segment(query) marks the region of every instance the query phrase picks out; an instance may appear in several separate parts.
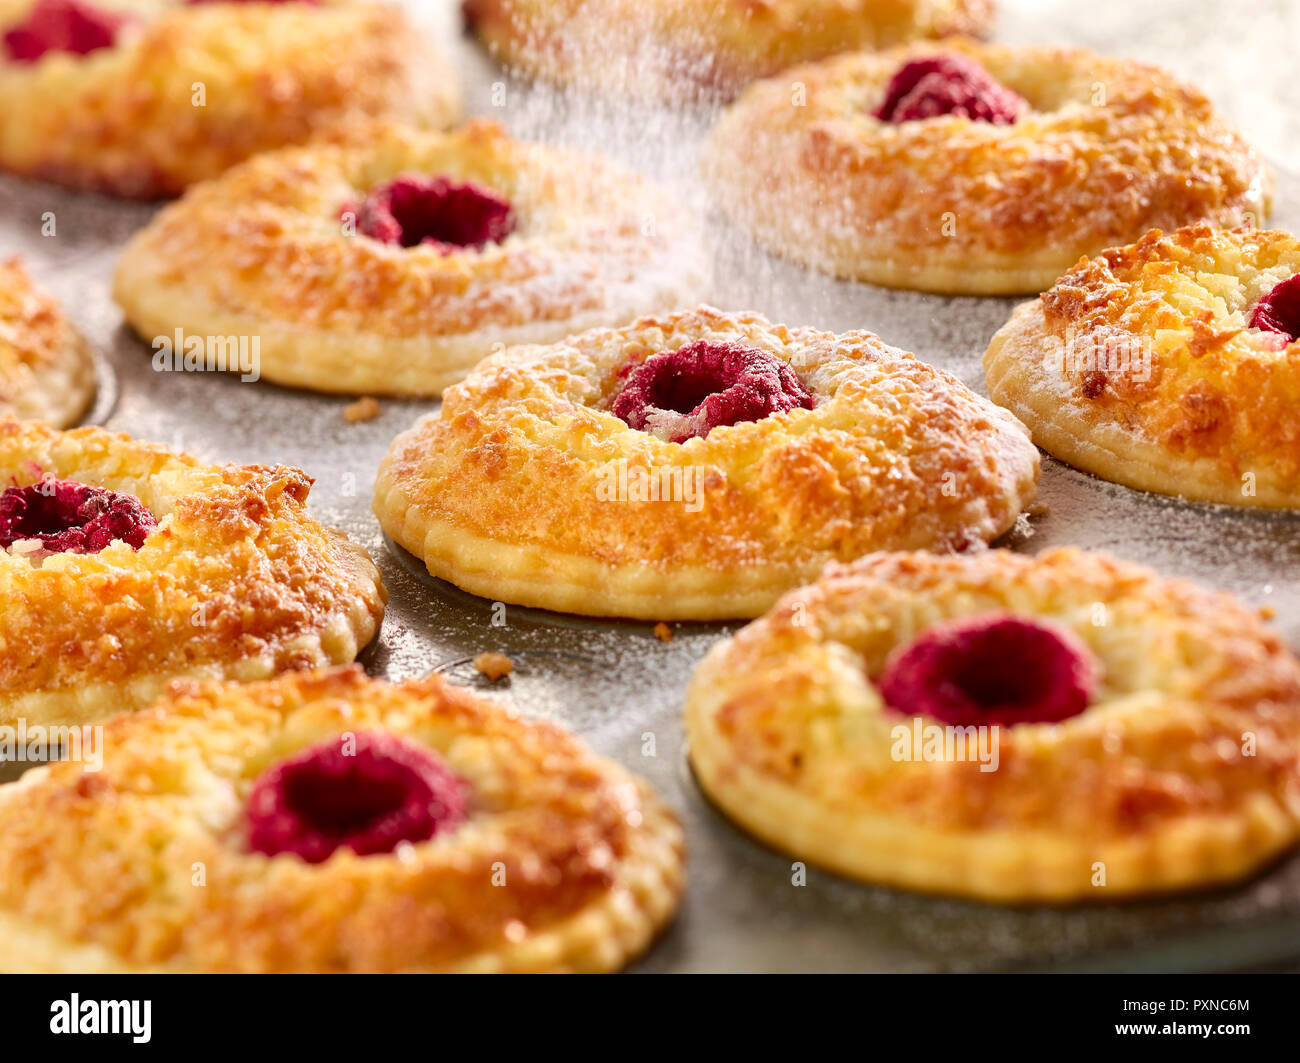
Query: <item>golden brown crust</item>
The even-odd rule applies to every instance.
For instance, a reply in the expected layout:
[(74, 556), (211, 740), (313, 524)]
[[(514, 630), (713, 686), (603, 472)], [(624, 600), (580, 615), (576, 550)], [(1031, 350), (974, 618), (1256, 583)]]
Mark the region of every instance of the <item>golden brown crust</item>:
[(519, 71), (556, 83), (638, 97), (689, 99), (701, 94), (730, 96), (754, 78), (771, 75), (789, 66), (847, 50), (889, 48), (918, 38), (988, 34), (993, 18), (993, 0), (722, 0), (704, 6), (693, 0), (493, 0), (466, 0), (463, 6), (470, 25), (492, 54)]
[[(594, 330), (550, 347), (515, 348), (487, 361), (445, 395), (442, 410), (396, 439), (378, 474), (374, 508), (387, 534), (426, 563), (431, 572), (475, 593), (511, 602), (594, 615), (704, 619), (757, 615), (786, 590), (814, 577), (826, 563), (885, 548), (960, 548), (991, 540), (1009, 528), (1035, 492), (1039, 460), (1022, 427), (951, 377), (861, 331), (838, 335), (772, 324), (760, 316), (699, 308), (612, 330)], [(630, 428), (607, 410), (623, 367), (650, 354), (700, 339), (749, 343), (791, 364), (818, 406), (723, 428), (678, 445)], [(661, 485), (655, 500), (642, 500), (630, 485), (641, 472)]]
[(1300, 344), (1248, 327), (1252, 308), (1274, 285), (1300, 272), (1300, 240), (1288, 232), (1245, 229), (1225, 231), (1199, 224), (1166, 235), (1152, 230), (1137, 243), (1082, 260), (1039, 299), (1021, 306), (993, 339), (984, 361), (990, 394), (1029, 424), (1037, 443), (1059, 458), (1096, 475), (1137, 488), (1204, 501), (1257, 507), (1300, 508)]
[[(359, 125), (317, 144), (257, 158), (171, 205), (129, 243), (118, 268), (114, 295), (141, 336), (170, 335), (177, 326), (194, 336), (260, 336), (261, 374), (277, 382), (323, 390), (435, 395), (484, 357), (508, 343), (548, 342), (595, 325), (611, 325), (697, 297), (707, 274), (693, 219), (666, 192), (590, 153), (514, 141), (495, 123), (474, 120), (451, 134), (424, 133), (384, 123)], [(344, 232), (339, 211), (371, 188), (404, 173), (443, 174), (479, 182), (505, 195), (515, 209), (518, 227), (502, 244), (445, 254), (431, 246), (403, 249)]]
[[(176, 195), (195, 182), (209, 178), (256, 153), (305, 140), (344, 121), (363, 116), (387, 116), (440, 128), (454, 121), (460, 106), (453, 74), (399, 8), (355, 0), (328, 0), (320, 7), (301, 4), (181, 4), (146, 0), (97, 0), (103, 8), (137, 16), (112, 47), (81, 56), (51, 52), (32, 65), (0, 61), (0, 169), (124, 197), (149, 199)], [(0, 0), (0, 27), (20, 21), (37, 0)]]
[[(997, 551), (959, 558), (919, 554), (877, 555), (829, 572), (821, 582), (785, 597), (772, 611), (711, 652), (691, 682), (686, 719), (693, 763), (703, 787), (738, 822), (786, 851), (857, 877), (911, 888), (1007, 901), (1094, 899), (1233, 881), (1260, 867), (1300, 837), (1300, 666), (1277, 635), (1235, 600), (1101, 555), (1066, 548), (1033, 558)], [(889, 652), (942, 620), (987, 611), (1004, 611), (1053, 621), (1075, 631), (1101, 665), (1101, 688), (1088, 710), (1058, 724), (1022, 724), (998, 729), (996, 770), (982, 771), (976, 759), (903, 760), (895, 756), (893, 726), (914, 721), (885, 709), (875, 683)]]
[(0, 421), (0, 482), (22, 486), (48, 475), (136, 495), (160, 523), (138, 552), (119, 540), (96, 554), (54, 553), (37, 563), (12, 551), (0, 554), (0, 723), (82, 723), (151, 702), (168, 679), (185, 676), (261, 679), (285, 669), (350, 662), (378, 630), (387, 597), (376, 568), (364, 550), (311, 518), (304, 508), (312, 480), (299, 470), (281, 466), (209, 466), (159, 447), (93, 428), (59, 432), (34, 422)]
[[(254, 685), (178, 683), (152, 710), (115, 720), (105, 727), (103, 770), (95, 774), (69, 762), (35, 770), (0, 792), (7, 827), (0, 839), (0, 926), (19, 932), (0, 936), (0, 969), (290, 972), (504, 971), (613, 970), (643, 949), (674, 912), (683, 886), (683, 838), (677, 819), (644, 783), (552, 724), (519, 719), (505, 707), (434, 677), (389, 685), (352, 669), (292, 674)], [(432, 748), (472, 786), (468, 820), (448, 833), (390, 854), (359, 857), (346, 849), (313, 866), (288, 853), (271, 858), (247, 850), (243, 811), (253, 781), (270, 765), (312, 744), (359, 731), (383, 731)]]
[(78, 422), (90, 404), (96, 389), (94, 364), (88, 344), (63, 315), (57, 301), (36, 287), (18, 258), (0, 260), (0, 418), (40, 419), (61, 428)]
[[(792, 70), (753, 86), (720, 118), (704, 157), (705, 174), (722, 211), (773, 251), (829, 273), (890, 286), (957, 294), (1014, 294), (1042, 291), (1081, 256), (1136, 238), (1151, 227), (1173, 228), (1199, 220), (1226, 225), (1260, 222), (1268, 209), (1271, 182), (1263, 162), (1196, 89), (1151, 66), (1068, 48), (1000, 46), (955, 42), (844, 56)], [(1032, 111), (1014, 125), (999, 126), (952, 117), (890, 125), (873, 118), (891, 75), (909, 58), (954, 51), (972, 57), (1029, 101)]]

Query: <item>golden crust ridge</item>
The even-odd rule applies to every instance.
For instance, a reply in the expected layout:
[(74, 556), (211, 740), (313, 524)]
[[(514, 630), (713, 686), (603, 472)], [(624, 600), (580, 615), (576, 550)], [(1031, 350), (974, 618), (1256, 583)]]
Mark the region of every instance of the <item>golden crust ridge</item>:
[[(1300, 833), (1300, 666), (1278, 636), (1234, 600), (1102, 555), (1064, 548), (1033, 558), (998, 551), (951, 559), (923, 553), (881, 554), (829, 571), (821, 582), (788, 595), (771, 612), (713, 650), (697, 670), (688, 695), (686, 722), (693, 763), (703, 787), (736, 821), (784, 850), (859, 878), (921, 890), (1007, 901), (1074, 901), (1213, 885), (1243, 878), (1295, 843)], [(1102, 666), (1102, 690), (1086, 712), (1055, 725), (1032, 724), (1000, 729), (997, 770), (983, 772), (974, 758), (928, 761), (893, 758), (891, 725), (912, 720), (886, 714), (874, 682), (889, 651), (944, 619), (986, 611), (1007, 611), (1062, 623), (1083, 639)]]
[[(303, 141), (338, 124), (363, 116), (389, 116), (432, 126), (447, 126), (459, 113), (459, 93), (449, 67), (435, 54), (401, 10), (386, 4), (333, 0), (320, 7), (222, 4), (193, 6), (137, 0), (110, 0), (101, 6), (138, 17), (113, 46), (82, 57), (53, 52), (32, 65), (0, 61), (0, 168), (23, 175), (125, 197), (147, 199), (171, 196), (261, 151)], [(0, 7), (0, 26), (20, 21), (36, 0), (6, 0)]]
[[(375, 511), (388, 535), (427, 563), (431, 572), (476, 593), (524, 604), (597, 615), (701, 619), (756, 615), (789, 588), (816, 576), (825, 563), (891, 547), (957, 549), (990, 541), (1012, 525), (1035, 491), (1039, 461), (1021, 426), (947, 375), (863, 332), (833, 334), (772, 324), (758, 314), (735, 314), (705, 308), (641, 320), (622, 329), (594, 330), (548, 347), (517, 347), (483, 362), (467, 380), (447, 391), (442, 409), (396, 439), (376, 478)], [(606, 410), (624, 364), (700, 338), (748, 342), (790, 363), (813, 394), (818, 407), (713, 430), (708, 436), (677, 445), (630, 429)], [(615, 491), (612, 480), (637, 467), (661, 479), (677, 470), (699, 488), (697, 504), (682, 491), (657, 501)]]
[(90, 405), (96, 389), (95, 370), (89, 346), (64, 315), (56, 300), (36, 287), (18, 258), (0, 260), (0, 417), (43, 420), (62, 428), (76, 422)]
[[(683, 839), (677, 819), (644, 783), (553, 724), (519, 719), (505, 708), (435, 676), (394, 685), (369, 679), (355, 667), (316, 673), (290, 673), (270, 682), (250, 684), (176, 683), (154, 709), (107, 724), (103, 770), (93, 774), (67, 762), (36, 770), (0, 791), (0, 805), (14, 826), (0, 841), (0, 925), (18, 932), (0, 939), (0, 968), (29, 970), (310, 971), (600, 971), (616, 969), (645, 948), (672, 915), (683, 887)], [(469, 819), (453, 832), (390, 854), (362, 857), (342, 850), (317, 866), (287, 854), (267, 859), (242, 847), (242, 809), (253, 780), (269, 765), (315, 742), (359, 730), (382, 730), (433, 749), (473, 786)], [(192, 883), (196, 865), (204, 868), (204, 886)]]
[(1247, 326), (1252, 306), (1275, 285), (1300, 271), (1300, 240), (1288, 232), (1242, 228), (1230, 231), (1197, 224), (1166, 234), (1154, 229), (1136, 243), (1081, 260), (1039, 299), (1022, 305), (993, 339), (983, 361), (991, 396), (1029, 424), (1037, 442), (1054, 455), (1089, 472), (1126, 485), (1201, 501), (1271, 508), (1300, 508), (1300, 343), (1279, 346), (1276, 336)]
[(187, 675), (255, 679), (288, 669), (350, 662), (379, 629), (387, 597), (375, 565), (363, 549), (312, 519), (304, 508), (312, 480), (296, 468), (249, 465), (214, 466), (93, 427), (62, 433), (35, 422), (0, 421), (0, 479), (26, 486), (47, 475), (136, 494), (160, 523), (138, 552), (119, 540), (96, 554), (53, 554), (36, 564), (24, 556), (0, 551), (0, 596), (9, 604), (0, 617), (0, 719), (35, 724), (88, 722), (148, 703), (169, 679)]

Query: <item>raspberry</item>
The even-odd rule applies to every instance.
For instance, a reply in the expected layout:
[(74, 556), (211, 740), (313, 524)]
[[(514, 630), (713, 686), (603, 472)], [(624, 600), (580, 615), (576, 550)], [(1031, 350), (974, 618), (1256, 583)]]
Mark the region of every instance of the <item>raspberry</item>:
[(255, 782), (248, 803), (249, 847), (268, 856), (289, 852), (312, 864), (324, 861), (339, 848), (345, 847), (362, 856), (392, 852), (402, 842), (417, 843), (454, 828), (466, 819), (469, 786), (436, 755), (422, 746), (385, 733), (356, 733), (354, 750), (346, 749), (342, 736), (311, 746), (295, 756), (270, 767)]
[(974, 615), (936, 625), (890, 655), (878, 685), (886, 704), (895, 711), (910, 716), (925, 716), (956, 726), (1058, 722), (1083, 712), (1096, 689), (1096, 670), (1090, 653), (1075, 634), (1060, 626), (1002, 613)]
[(738, 343), (697, 340), (676, 350), (654, 354), (630, 371), (613, 401), (612, 412), (633, 429), (651, 432), (678, 444), (690, 438), (706, 436), (713, 428), (761, 419), (772, 414), (800, 408), (813, 409), (814, 401), (789, 365), (767, 352)]
[(49, 52), (63, 52), (84, 55), (99, 49), (111, 47), (121, 26), (129, 20), (125, 17), (101, 10), (79, 0), (40, 0), (23, 22), (11, 26), (2, 36), (10, 58), (15, 62), (34, 63)]
[(504, 240), (514, 229), (515, 221), (510, 204), (491, 190), (474, 182), (459, 182), (443, 177), (403, 176), (372, 190), (359, 206), (347, 205), (343, 212), (355, 214), (359, 233), (385, 243), (410, 248), (424, 243), (433, 244), (448, 252), (460, 247), (479, 247)]
[(1027, 101), (995, 80), (981, 65), (963, 56), (954, 54), (909, 61), (894, 74), (887, 87), (884, 102), (874, 115), (883, 122), (899, 123), (948, 115), (1001, 125), (1014, 124), (1028, 107)]
[(1249, 327), (1279, 334), (1289, 343), (1300, 340), (1300, 273), (1277, 284), (1255, 304), (1249, 319)]
[(48, 478), (27, 487), (12, 487), (0, 493), (0, 547), (7, 548), (18, 540), (39, 540), (48, 552), (96, 553), (117, 539), (138, 550), (156, 524), (154, 517), (135, 496), (85, 484)]

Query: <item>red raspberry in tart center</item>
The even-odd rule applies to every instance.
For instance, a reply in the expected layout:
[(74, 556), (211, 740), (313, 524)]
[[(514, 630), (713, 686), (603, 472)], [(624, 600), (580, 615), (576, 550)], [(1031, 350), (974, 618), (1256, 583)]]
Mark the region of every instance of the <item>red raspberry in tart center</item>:
[(649, 432), (674, 443), (705, 436), (714, 428), (759, 420), (775, 413), (814, 408), (813, 398), (790, 367), (771, 353), (739, 343), (696, 340), (678, 349), (654, 354), (629, 372), (614, 400), (611, 411), (633, 429)]
[(895, 124), (949, 115), (1000, 125), (1014, 124), (1029, 106), (1026, 100), (994, 79), (980, 64), (960, 54), (947, 54), (909, 61), (896, 71), (886, 89), (885, 100), (875, 114), (878, 119)]
[(910, 716), (925, 716), (956, 726), (1058, 722), (1083, 712), (1095, 693), (1097, 678), (1092, 656), (1077, 635), (1060, 626), (1004, 613), (976, 615), (938, 624), (891, 654), (878, 684), (886, 704), (895, 711)]
[(460, 182), (444, 177), (403, 176), (372, 190), (358, 206), (348, 205), (343, 212), (355, 214), (359, 233), (384, 243), (408, 248), (431, 243), (447, 252), (464, 247), (478, 248), (504, 240), (515, 229), (515, 218), (510, 203), (492, 190), (473, 181)]
[(0, 492), (0, 547), (7, 548), (19, 540), (38, 540), (48, 552), (96, 553), (118, 539), (138, 550), (156, 524), (154, 517), (135, 496), (75, 482), (46, 479), (26, 487), (12, 487)]
[(248, 807), (250, 849), (269, 856), (291, 852), (310, 864), (322, 862), (343, 846), (362, 856), (392, 852), (401, 842), (419, 843), (458, 826), (466, 817), (469, 786), (434, 753), (413, 742), (383, 733), (359, 732), (350, 747), (343, 736), (322, 742), (266, 770), (253, 786)]
[(1277, 284), (1255, 304), (1249, 319), (1250, 327), (1278, 334), (1285, 337), (1287, 344), (1300, 339), (1300, 273)]
[(27, 63), (36, 62), (49, 52), (64, 52), (82, 55), (114, 45), (119, 28), (129, 20), (123, 16), (101, 10), (81, 0), (40, 0), (24, 21), (8, 28), (4, 34), (4, 42), (9, 56), (13, 61)]

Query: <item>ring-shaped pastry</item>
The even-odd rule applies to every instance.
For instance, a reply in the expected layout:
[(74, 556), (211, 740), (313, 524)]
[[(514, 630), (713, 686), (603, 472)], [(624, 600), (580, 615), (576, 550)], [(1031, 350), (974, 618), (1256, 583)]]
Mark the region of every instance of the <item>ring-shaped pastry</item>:
[(349, 663), (378, 631), (387, 597), (377, 569), (364, 549), (307, 515), (305, 504), (312, 480), (296, 468), (249, 465), (215, 466), (93, 427), (59, 432), (36, 422), (0, 421), (0, 568), (0, 724), (81, 724), (141, 706), (156, 697), (167, 681), (179, 677), (263, 679), (281, 670)]
[(691, 680), (685, 722), (696, 777), (721, 810), (753, 834), (794, 856), (865, 881), (1002, 902), (1093, 901), (1234, 882), (1263, 866), (1300, 838), (1300, 664), (1276, 634), (1236, 600), (1102, 555), (1065, 548), (1032, 558), (996, 550), (958, 558), (915, 553), (877, 555), (830, 571), (819, 583), (786, 596), (772, 611), (711, 651)]
[(516, 348), (488, 360), (445, 395), (442, 409), (396, 439), (377, 476), (374, 510), (387, 534), (425, 563), (431, 573), (485, 598), (582, 614), (657, 619), (723, 619), (758, 615), (786, 591), (815, 577), (827, 562), (892, 548), (960, 549), (990, 541), (1011, 527), (1035, 492), (1040, 460), (1022, 425), (953, 378), (863, 332), (838, 334), (773, 325), (760, 316), (699, 308), (613, 330), (594, 330), (548, 347)]
[(85, 340), (68, 321), (56, 301), (35, 286), (19, 259), (0, 260), (0, 418), (43, 420), (60, 429), (77, 423), (90, 405), (96, 392), (96, 376), (92, 354)]
[(1036, 442), (1054, 456), (1088, 472), (1131, 487), (1206, 502), (1273, 508), (1300, 508), (1300, 239), (1287, 232), (1243, 229), (1224, 232), (1202, 224), (1170, 233), (1150, 232), (1138, 242), (1081, 261), (1040, 298), (1021, 305), (993, 339), (983, 361), (990, 395), (1028, 424)]
[(492, 54), (514, 70), (557, 84), (639, 98), (689, 101), (698, 97), (730, 96), (753, 79), (770, 75), (797, 63), (818, 59), (841, 51), (890, 48), (917, 39), (955, 35), (984, 36), (990, 31), (994, 12), (993, 0), (745, 0), (600, 0), (467, 0), (463, 5), (468, 24)]
[(420, 132), (383, 123), (362, 125), (325, 142), (259, 157), (173, 203), (129, 242), (118, 267), (114, 292), (132, 326), (146, 339), (182, 332), (200, 339), (219, 364), (217, 344), (234, 336), (258, 338), (261, 375), (274, 382), (326, 391), (436, 395), (484, 357), (512, 343), (549, 342), (593, 326), (614, 325), (697, 298), (709, 272), (693, 219), (666, 191), (590, 153), (515, 141), (494, 123), (476, 120), (449, 134)]
[(289, 0), (267, 3), (166, 0), (0, 0), (0, 170), (127, 198), (150, 199), (173, 196), (259, 152), (304, 141), (332, 127), (359, 117), (387, 117), (438, 128), (455, 121), (461, 105), (453, 71), (399, 8), (366, 0)]
[(179, 682), (149, 711), (118, 718), (104, 727), (101, 770), (70, 761), (35, 769), (0, 791), (6, 829), (0, 839), (0, 970), (47, 972), (534, 972), (615, 970), (642, 951), (674, 913), (684, 884), (683, 834), (676, 818), (646, 784), (553, 724), (522, 719), (501, 705), (434, 677), (397, 684), (375, 681), (354, 668), (290, 674), (255, 685)]
[(1224, 122), (1205, 95), (1153, 66), (1062, 47), (991, 46), (955, 42), (919, 45), (883, 53), (848, 54), (794, 69), (752, 86), (720, 119), (705, 150), (704, 171), (721, 211), (773, 252), (834, 275), (893, 287), (951, 294), (1031, 294), (1044, 290), (1083, 255), (1137, 239), (1151, 227), (1170, 229), (1200, 221), (1226, 226), (1261, 222), (1270, 204), (1271, 180), (1261, 158)]

